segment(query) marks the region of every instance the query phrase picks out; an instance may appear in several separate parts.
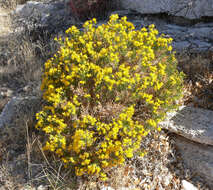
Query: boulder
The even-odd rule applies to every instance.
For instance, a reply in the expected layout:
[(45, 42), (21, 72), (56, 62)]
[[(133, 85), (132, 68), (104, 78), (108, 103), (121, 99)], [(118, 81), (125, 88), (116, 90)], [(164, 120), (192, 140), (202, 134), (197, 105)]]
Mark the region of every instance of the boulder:
[[(49, 15), (53, 10), (54, 12), (55, 7), (54, 5), (49, 3), (47, 4), (32, 1), (28, 1), (26, 4), (18, 5), (15, 11), (16, 15), (19, 15), (21, 17), (29, 17), (33, 15), (34, 16), (40, 16), (44, 21), (45, 17), (49, 16)], [(56, 9), (60, 9), (62, 7), (60, 6)]]
[(213, 0), (161, 0), (123, 0), (121, 1), (117, 0), (119, 1), (122, 8), (134, 10), (140, 13), (145, 14), (153, 14), (166, 13), (170, 15), (176, 16), (180, 16), (189, 19), (200, 19), (203, 17), (212, 17), (213, 15)]
[(31, 96), (26, 97), (13, 97), (6, 105), (2, 111), (0, 115), (0, 134), (4, 136), (6, 135), (8, 139), (13, 140), (17, 139), (25, 134), (25, 129), (26, 125), (33, 121), (35, 117), (35, 114), (41, 109), (41, 105), (42, 101), (40, 97), (33, 96)]
[(182, 106), (178, 111), (169, 113), (167, 114), (167, 118), (162, 122), (159, 124), (161, 128), (166, 129), (177, 134), (186, 138), (192, 141), (197, 142), (202, 144), (211, 145), (213, 146), (213, 111), (205, 109), (188, 106)]
[[(176, 135), (173, 138), (178, 151), (181, 155), (184, 164), (186, 168), (188, 168), (193, 172), (192, 175), (197, 178), (201, 178), (205, 179), (205, 181), (209, 186), (213, 187), (213, 161), (212, 163), (213, 157), (213, 146), (210, 146), (202, 144), (197, 143), (186, 139), (186, 138)], [(194, 188), (189, 188), (190, 190)]]
[(169, 16), (165, 17), (153, 15), (142, 15), (130, 10), (120, 10), (118, 11), (114, 11), (113, 14), (115, 13), (122, 17), (123, 16), (127, 16), (129, 21), (130, 21), (135, 25), (136, 29), (140, 29), (142, 27), (146, 27), (151, 24), (154, 24), (158, 30), (160, 34), (164, 34), (168, 37), (174, 38), (173, 39), (172, 45), (174, 50), (181, 53), (186, 51), (192, 53), (205, 53), (210, 51), (210, 50), (213, 46), (212, 41), (213, 43), (213, 21), (211, 22), (199, 22), (194, 24), (192, 23), (188, 23), (185, 18), (180, 22), (182, 23), (176, 22), (174, 18)]
[(25, 30), (32, 31), (36, 31), (36, 30), (41, 33), (42, 30), (44, 30), (50, 34), (65, 30), (75, 23), (74, 17), (73, 17), (71, 12), (67, 5), (63, 2), (46, 2), (26, 1), (28, 2), (22, 5), (18, 5), (16, 9), (12, 12), (13, 19), (15, 27), (15, 32), (22, 33), (20, 32), (25, 32)]
[[(209, 185), (213, 186), (213, 161), (212, 163), (213, 157), (213, 111), (205, 109), (188, 106), (181, 106), (179, 110), (175, 112), (171, 112), (167, 114), (167, 118), (159, 124), (161, 128), (169, 130), (171, 132), (175, 133), (173, 137), (177, 150), (181, 155), (181, 157), (186, 168), (188, 168), (193, 172), (193, 176), (197, 177), (201, 177), (205, 179), (205, 182)], [(184, 190), (186, 189), (195, 189), (190, 186), (190, 184), (183, 182), (181, 186), (185, 186)], [(188, 185), (190, 188), (186, 188)]]

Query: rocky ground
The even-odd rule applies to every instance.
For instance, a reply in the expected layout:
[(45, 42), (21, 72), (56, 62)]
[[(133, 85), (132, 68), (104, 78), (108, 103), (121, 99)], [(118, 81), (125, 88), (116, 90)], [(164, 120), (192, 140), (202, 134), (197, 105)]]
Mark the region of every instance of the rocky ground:
[[(193, 147), (195, 157), (197, 152), (204, 154), (211, 160), (212, 152), (212, 145), (205, 142), (197, 142), (204, 143), (198, 146), (195, 139), (187, 139), (189, 135), (183, 126), (183, 130), (178, 132), (174, 130), (174, 125), (180, 125), (177, 121), (173, 123), (173, 131), (168, 127), (160, 133), (151, 133), (148, 138), (143, 141), (142, 147), (147, 151), (147, 155), (142, 158), (135, 157), (127, 162), (126, 167), (115, 168), (110, 174), (110, 180), (106, 183), (97, 183), (93, 179), (87, 180), (73, 176), (72, 172), (63, 168), (60, 161), (50, 155), (45, 154), (41, 149), (42, 135), (32, 127), (35, 123), (33, 115), (40, 109), (41, 98), (41, 93), (39, 89), (41, 78), (41, 72), (44, 61), (50, 57), (56, 51), (57, 46), (52, 39), (58, 35), (62, 35), (64, 30), (72, 24), (76, 24), (80, 27), (82, 23), (77, 22), (72, 16), (66, 12), (63, 4), (59, 2), (49, 4), (32, 4), (24, 9), (21, 5), (11, 16), (4, 8), (0, 8), (0, 129), (0, 190), (9, 189), (27, 190), (36, 189), (40, 190), (49, 189), (119, 189), (170, 190), (179, 190), (198, 189), (209, 190), (213, 189), (207, 176), (211, 176), (211, 170), (207, 171), (207, 175), (201, 175), (191, 168), (191, 163), (195, 163), (192, 167), (196, 166), (197, 161), (203, 157), (196, 157), (194, 162), (187, 163), (188, 151), (189, 147)], [(183, 104), (189, 104), (194, 107), (201, 107), (206, 109), (213, 110), (213, 56), (210, 50), (212, 46), (211, 35), (205, 33), (210, 29), (213, 23), (197, 23), (191, 26), (179, 26), (175, 24), (168, 23), (164, 17), (160, 19), (152, 16), (145, 16), (127, 11), (120, 11), (119, 14), (125, 15), (138, 27), (143, 25), (147, 25), (151, 22), (156, 22), (156, 26), (176, 39), (176, 46), (177, 50), (184, 50), (184, 55), (183, 52), (177, 55), (179, 60), (179, 66), (187, 75)], [(213, 168), (204, 158), (202, 164), (207, 168)], [(51, 17), (51, 13), (55, 13), (58, 11), (57, 17)], [(65, 24), (61, 21), (66, 17)], [(193, 50), (193, 52), (187, 51), (187, 48)], [(207, 126), (211, 126), (211, 121), (209, 121)], [(11, 24), (10, 15), (13, 19)], [(187, 43), (196, 44), (198, 45), (190, 45)], [(207, 26), (208, 30), (203, 31)], [(18, 15), (14, 18), (14, 13)], [(206, 34), (210, 38), (205, 38)], [(188, 115), (188, 117), (193, 117), (193, 115)], [(202, 44), (203, 39), (206, 43)]]

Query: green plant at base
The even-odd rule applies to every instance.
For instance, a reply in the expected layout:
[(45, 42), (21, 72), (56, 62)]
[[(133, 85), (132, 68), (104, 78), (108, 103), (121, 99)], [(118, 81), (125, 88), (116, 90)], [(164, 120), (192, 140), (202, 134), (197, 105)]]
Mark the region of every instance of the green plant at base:
[(60, 50), (50, 59), (45, 64), (45, 68), (41, 88), (43, 91), (43, 97), (47, 102), (42, 111), (37, 114), (37, 123), (36, 128), (43, 130), (46, 134), (48, 138), (43, 150), (48, 150), (58, 155), (64, 163), (65, 167), (71, 167), (75, 168), (76, 175), (90, 175), (95, 176), (103, 180), (107, 179), (107, 171), (113, 167), (125, 163), (125, 158), (131, 158), (135, 153), (140, 152), (140, 145), (143, 138), (153, 129), (161, 130), (158, 126), (158, 122), (165, 118), (166, 112), (178, 107), (175, 102), (182, 97), (183, 79), (183, 74), (177, 71), (175, 55), (170, 45), (172, 38), (157, 37), (158, 32), (152, 24), (148, 29), (144, 28), (140, 30), (136, 31), (133, 24), (127, 21), (125, 16), (119, 19), (118, 15), (112, 15), (108, 23), (96, 27), (96, 19), (85, 22), (83, 31), (78, 30), (74, 25), (66, 31), (67, 35), (63, 41), (62, 38), (56, 39), (61, 45)]

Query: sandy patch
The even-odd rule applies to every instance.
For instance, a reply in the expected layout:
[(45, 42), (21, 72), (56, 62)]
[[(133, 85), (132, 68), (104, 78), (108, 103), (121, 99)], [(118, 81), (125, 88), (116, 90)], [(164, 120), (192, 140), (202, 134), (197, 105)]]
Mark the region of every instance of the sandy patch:
[(12, 32), (11, 27), (11, 22), (10, 18), (9, 11), (5, 10), (5, 9), (0, 7), (0, 37), (3, 37), (8, 35)]

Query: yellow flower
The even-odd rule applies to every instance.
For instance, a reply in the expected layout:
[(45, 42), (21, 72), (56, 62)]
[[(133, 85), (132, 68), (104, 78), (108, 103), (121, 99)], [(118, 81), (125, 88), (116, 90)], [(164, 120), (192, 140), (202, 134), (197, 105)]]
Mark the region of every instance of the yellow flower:
[(66, 30), (66, 35), (63, 39), (59, 37), (54, 38), (60, 45), (59, 49), (44, 65), (44, 72), (42, 78), (41, 90), (46, 104), (36, 116), (37, 121), (36, 128), (43, 131), (46, 135), (46, 140), (44, 149), (57, 154), (64, 164), (65, 167), (73, 166), (77, 175), (94, 176), (102, 180), (107, 180), (106, 171), (115, 166), (124, 164), (126, 159), (133, 157), (134, 153), (140, 150), (141, 141), (149, 133), (151, 129), (160, 130), (158, 123), (164, 119), (167, 112), (178, 106), (172, 103), (182, 97), (183, 79), (183, 74), (179, 73), (177, 69), (177, 62), (171, 45), (172, 39), (166, 38), (162, 35), (158, 37), (158, 32), (153, 24), (140, 30), (136, 30), (133, 24), (127, 21), (127, 17), (121, 18), (116, 14), (110, 16), (108, 23), (96, 27), (97, 21), (95, 18), (84, 23), (83, 30), (79, 30), (75, 25)]

